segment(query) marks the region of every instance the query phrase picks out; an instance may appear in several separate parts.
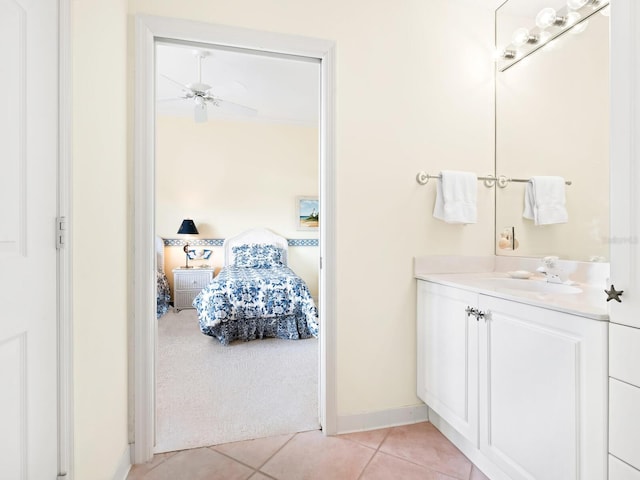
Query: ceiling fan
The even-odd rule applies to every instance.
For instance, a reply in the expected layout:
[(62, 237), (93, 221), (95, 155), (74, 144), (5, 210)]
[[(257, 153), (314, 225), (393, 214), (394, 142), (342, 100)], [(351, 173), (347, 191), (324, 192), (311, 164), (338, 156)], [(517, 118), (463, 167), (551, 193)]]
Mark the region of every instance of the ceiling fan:
[(160, 75), (178, 86), (182, 89), (182, 95), (176, 98), (164, 99), (165, 101), (184, 100), (193, 100), (194, 104), (194, 120), (198, 123), (206, 122), (208, 119), (208, 105), (218, 108), (228, 113), (249, 116), (254, 116), (258, 113), (256, 109), (226, 100), (213, 94), (211, 86), (202, 82), (202, 61), (211, 53), (203, 50), (196, 50), (193, 53), (197, 60), (198, 81), (193, 83), (183, 84), (163, 74)]

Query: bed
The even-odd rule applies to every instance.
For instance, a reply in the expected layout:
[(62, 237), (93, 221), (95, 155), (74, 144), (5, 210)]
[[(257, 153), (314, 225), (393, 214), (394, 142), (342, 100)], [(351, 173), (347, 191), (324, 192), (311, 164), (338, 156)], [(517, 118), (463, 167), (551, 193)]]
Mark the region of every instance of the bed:
[(161, 237), (156, 237), (155, 241), (156, 263), (157, 293), (157, 318), (159, 318), (168, 311), (171, 299), (171, 293), (168, 279), (164, 271), (164, 242)]
[(224, 265), (219, 274), (195, 298), (193, 304), (197, 311), (201, 333), (217, 338), (222, 345), (227, 345), (236, 340), (248, 341), (261, 338), (302, 339), (318, 336), (318, 313), (315, 303), (305, 282), (288, 267), (288, 245), (285, 239), (266, 229), (253, 229), (225, 240), (223, 245), (224, 255)]

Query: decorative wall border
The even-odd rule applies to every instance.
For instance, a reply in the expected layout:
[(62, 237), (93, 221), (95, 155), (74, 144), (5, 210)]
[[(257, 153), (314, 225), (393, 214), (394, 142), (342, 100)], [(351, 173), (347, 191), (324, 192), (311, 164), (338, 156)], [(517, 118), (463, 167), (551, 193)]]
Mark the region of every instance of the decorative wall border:
[[(214, 246), (219, 247), (223, 246), (224, 239), (189, 239), (188, 244), (192, 246)], [(288, 245), (295, 247), (319, 247), (319, 239), (287, 239)], [(183, 246), (187, 244), (186, 240), (182, 239), (164, 238), (163, 241), (165, 246)]]

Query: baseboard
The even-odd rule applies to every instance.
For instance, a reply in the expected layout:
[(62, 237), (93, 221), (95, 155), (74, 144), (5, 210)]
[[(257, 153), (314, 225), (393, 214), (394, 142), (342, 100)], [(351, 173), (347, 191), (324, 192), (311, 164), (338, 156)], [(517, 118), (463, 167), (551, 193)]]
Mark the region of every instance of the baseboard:
[(113, 480), (126, 480), (128, 474), (131, 468), (131, 462), (132, 454), (131, 456), (132, 449), (132, 445), (128, 445), (125, 449), (122, 455), (115, 472), (113, 476)]
[(411, 424), (428, 421), (428, 409), (426, 405), (422, 404), (421, 405), (409, 406), (396, 409), (379, 411), (353, 415), (339, 415), (337, 419), (337, 428), (338, 434), (357, 432)]

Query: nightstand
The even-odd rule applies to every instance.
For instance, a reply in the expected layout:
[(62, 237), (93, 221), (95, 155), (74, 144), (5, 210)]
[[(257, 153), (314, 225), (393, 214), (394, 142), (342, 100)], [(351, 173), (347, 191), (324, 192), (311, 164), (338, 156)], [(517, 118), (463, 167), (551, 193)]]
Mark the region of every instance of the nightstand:
[(214, 277), (214, 268), (196, 268), (177, 268), (173, 269), (174, 288), (174, 307), (177, 313), (183, 309), (188, 309), (193, 308), (192, 303), (195, 297), (199, 294), (201, 290), (209, 284)]

